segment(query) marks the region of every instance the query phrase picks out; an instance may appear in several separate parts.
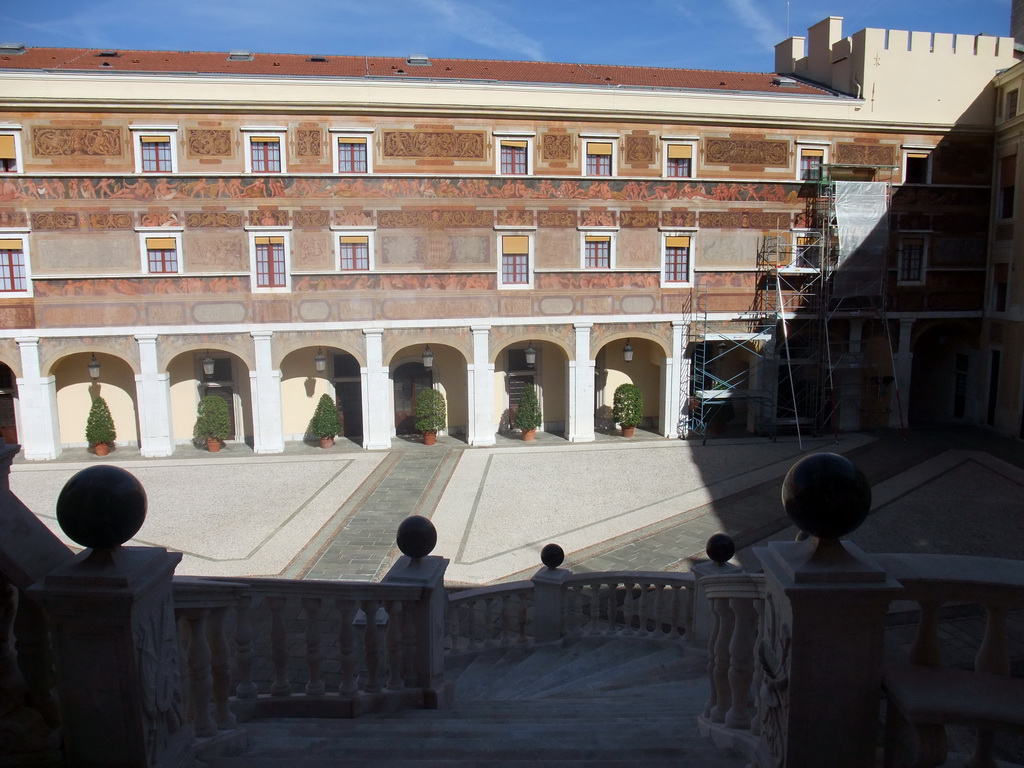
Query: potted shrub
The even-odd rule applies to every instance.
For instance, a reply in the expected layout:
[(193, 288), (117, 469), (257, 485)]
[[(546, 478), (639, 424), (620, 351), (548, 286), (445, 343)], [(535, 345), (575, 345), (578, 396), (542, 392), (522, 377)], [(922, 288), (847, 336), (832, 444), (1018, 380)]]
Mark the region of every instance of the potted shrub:
[(519, 404), (515, 413), (515, 425), (522, 430), (523, 441), (530, 441), (534, 439), (536, 429), (542, 424), (542, 417), (538, 401), (535, 385), (527, 383), (521, 394)]
[(423, 434), (424, 444), (431, 445), (435, 444), (437, 432), (445, 428), (447, 423), (446, 412), (446, 405), (444, 396), (439, 390), (425, 389), (419, 392), (416, 397), (414, 407), (415, 428)]
[(621, 426), (623, 437), (632, 437), (636, 428), (643, 420), (643, 396), (640, 388), (633, 384), (627, 383), (618, 386), (614, 392), (613, 401), (613, 418)]
[(333, 398), (327, 394), (323, 394), (316, 407), (311, 424), (311, 430), (313, 434), (320, 438), (322, 449), (331, 448), (334, 444), (334, 438), (341, 433), (341, 428), (338, 410)]
[(97, 456), (106, 456), (116, 438), (116, 432), (109, 408), (103, 397), (96, 397), (93, 401), (88, 415), (86, 429), (86, 440), (92, 447)]
[(211, 452), (216, 452), (220, 450), (222, 442), (230, 436), (231, 422), (226, 399), (216, 395), (206, 395), (199, 401), (195, 434), (198, 439), (206, 441), (207, 449)]

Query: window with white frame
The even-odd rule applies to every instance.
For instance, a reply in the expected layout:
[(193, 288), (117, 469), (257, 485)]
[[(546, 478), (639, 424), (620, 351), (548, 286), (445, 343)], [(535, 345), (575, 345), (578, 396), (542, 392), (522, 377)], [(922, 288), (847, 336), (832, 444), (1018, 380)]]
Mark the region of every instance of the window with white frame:
[(691, 234), (685, 233), (674, 233), (663, 236), (663, 282), (667, 284), (682, 284), (691, 282), (692, 250), (693, 238)]
[(615, 158), (614, 154), (615, 144), (614, 140), (610, 138), (584, 139), (585, 175), (590, 176), (613, 176), (615, 171)]
[(1017, 172), (1017, 155), (1013, 154), (999, 158), (998, 170), (997, 216), (1002, 219), (1011, 218), (1015, 215), (1015, 183)]
[(581, 231), (582, 261), (582, 269), (613, 269), (615, 262), (615, 233), (603, 231)]
[(931, 148), (910, 148), (904, 150), (903, 159), (904, 169), (903, 182), (907, 184), (931, 184)]
[(825, 156), (825, 148), (820, 146), (798, 146), (799, 166), (798, 173), (798, 177), (800, 181), (816, 182), (822, 180), (823, 167), (826, 161)]
[(251, 268), (254, 279), (253, 290), (257, 292), (280, 291), (290, 290), (289, 247), (288, 233), (283, 231), (262, 231), (250, 231), (250, 252)]
[(364, 132), (356, 131), (344, 131), (340, 129), (331, 129), (334, 163), (334, 167), (337, 173), (344, 174), (366, 174), (372, 172), (372, 133), (368, 131)]
[(20, 143), (20, 130), (6, 129), (0, 127), (0, 173), (19, 173), (23, 171)]
[(796, 269), (819, 269), (821, 262), (822, 240), (819, 233), (807, 230), (792, 232), (792, 258), (786, 266)]
[(274, 174), (286, 172), (285, 151), (286, 134), (283, 128), (278, 131), (271, 129), (256, 129), (242, 128), (245, 138), (245, 172), (259, 174)]
[(30, 295), (31, 289), (29, 266), (27, 236), (23, 234), (17, 234), (0, 232), (0, 295), (9, 295), (13, 294)]
[(1004, 105), (1003, 120), (1009, 120), (1016, 117), (1018, 108), (1019, 89), (1015, 88), (1006, 92), (1004, 99)]
[(366, 231), (347, 231), (343, 232), (334, 230), (337, 259), (337, 269), (342, 272), (362, 272), (369, 271), (374, 268), (373, 247), (373, 233)]
[(527, 234), (502, 234), (498, 235), (501, 260), (499, 286), (503, 288), (528, 288), (532, 286), (532, 237)]
[(170, 232), (162, 231), (141, 231), (140, 236), (143, 259), (143, 271), (149, 274), (178, 274), (181, 270), (181, 231)]
[(173, 127), (166, 127), (132, 126), (131, 130), (133, 138), (135, 157), (135, 172), (147, 174), (177, 173), (177, 129)]
[(897, 278), (899, 284), (923, 284), (925, 280), (925, 275), (927, 255), (927, 236), (915, 234), (901, 236), (899, 245)]
[(673, 178), (692, 178), (694, 174), (694, 163), (695, 147), (694, 143), (671, 142), (665, 146), (665, 164), (664, 175)]
[(498, 150), (498, 173), (507, 176), (524, 176), (532, 174), (532, 137), (515, 135), (505, 137), (497, 136)]

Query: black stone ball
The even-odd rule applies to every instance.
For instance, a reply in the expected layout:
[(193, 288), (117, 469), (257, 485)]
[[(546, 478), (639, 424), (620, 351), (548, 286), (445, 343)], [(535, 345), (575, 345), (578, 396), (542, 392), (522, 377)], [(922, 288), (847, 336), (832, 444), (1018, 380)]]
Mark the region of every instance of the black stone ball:
[(431, 553), (437, 541), (437, 533), (433, 524), (428, 518), (414, 514), (402, 521), (397, 529), (396, 542), (398, 547), (403, 554), (414, 559), (425, 557)]
[(736, 551), (735, 545), (731, 537), (724, 533), (716, 533), (707, 539), (706, 548), (706, 553), (711, 560), (719, 564), (723, 564), (729, 561), (734, 555)]
[(58, 523), (67, 536), (80, 545), (97, 549), (108, 549), (116, 547), (129, 540), (144, 525), (147, 509), (147, 497), (141, 482), (128, 471), (112, 465), (98, 465), (80, 471), (67, 481), (57, 499), (56, 510)]
[(563, 563), (565, 558), (563, 549), (558, 544), (550, 543), (543, 547), (541, 553), (541, 562), (550, 569), (556, 569)]
[(782, 500), (788, 516), (799, 529), (817, 537), (835, 539), (856, 530), (867, 517), (871, 504), (871, 490), (867, 478), (852, 462), (840, 455), (829, 453), (818, 453), (803, 458), (790, 469), (783, 483)]

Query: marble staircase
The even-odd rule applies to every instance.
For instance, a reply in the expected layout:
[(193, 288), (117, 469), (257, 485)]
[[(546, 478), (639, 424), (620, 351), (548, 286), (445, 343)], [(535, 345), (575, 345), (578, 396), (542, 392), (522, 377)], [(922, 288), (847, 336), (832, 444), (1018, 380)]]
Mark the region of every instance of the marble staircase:
[(200, 757), (208, 768), (322, 768), (360, 765), (368, 768), (466, 766), (517, 766), (575, 768), (647, 767), (740, 768), (747, 762), (699, 737), (695, 723), (708, 697), (707, 654), (672, 641), (615, 637), (580, 639), (566, 646), (496, 648), (452, 658), (446, 668), (455, 704), (440, 710), (412, 710), (340, 720), (312, 719), (253, 720), (245, 724), (250, 743), (242, 755)]

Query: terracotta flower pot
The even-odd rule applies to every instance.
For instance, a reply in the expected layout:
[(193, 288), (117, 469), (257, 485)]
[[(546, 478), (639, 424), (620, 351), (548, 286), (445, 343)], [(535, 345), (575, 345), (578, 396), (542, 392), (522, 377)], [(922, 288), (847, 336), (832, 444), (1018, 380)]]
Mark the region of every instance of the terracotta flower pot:
[(628, 438), (633, 437), (635, 430), (635, 426), (622, 426), (622, 433), (623, 437)]
[(322, 449), (328, 449), (333, 447), (335, 443), (335, 438), (327, 436), (329, 437), (320, 437), (320, 445)]
[(424, 444), (429, 446), (436, 444), (437, 431), (428, 431), (423, 433), (423, 440)]
[(530, 430), (523, 430), (522, 437), (523, 441), (534, 441), (536, 429), (532, 429)]
[(100, 456), (104, 456), (108, 455), (110, 448), (109, 443), (95, 443), (93, 447), (95, 455)]
[(221, 449), (221, 441), (216, 438), (207, 438), (207, 447), (209, 452), (219, 452)]

